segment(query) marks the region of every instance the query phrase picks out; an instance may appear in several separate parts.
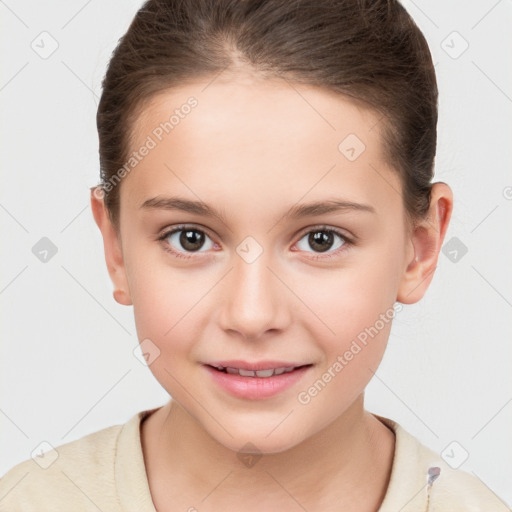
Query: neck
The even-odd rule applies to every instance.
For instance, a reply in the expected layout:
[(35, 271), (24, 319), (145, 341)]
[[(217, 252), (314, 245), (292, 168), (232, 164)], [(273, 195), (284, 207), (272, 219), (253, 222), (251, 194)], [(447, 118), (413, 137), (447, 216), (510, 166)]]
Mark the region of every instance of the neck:
[(176, 401), (171, 401), (148, 418), (140, 428), (146, 467), (153, 500), (159, 511), (172, 510), (182, 498), (185, 511), (193, 504), (202, 510), (219, 510), (223, 508), (237, 506), (246, 510), (276, 509), (276, 504), (282, 504), (281, 510), (292, 509), (294, 500), (307, 510), (376, 511), (383, 500), (389, 480), (394, 451), (394, 435), (387, 427), (364, 409), (362, 394), (345, 413), (325, 428), (291, 449), (279, 453), (265, 454), (258, 458), (240, 460), (237, 453), (225, 447), (214, 439)]

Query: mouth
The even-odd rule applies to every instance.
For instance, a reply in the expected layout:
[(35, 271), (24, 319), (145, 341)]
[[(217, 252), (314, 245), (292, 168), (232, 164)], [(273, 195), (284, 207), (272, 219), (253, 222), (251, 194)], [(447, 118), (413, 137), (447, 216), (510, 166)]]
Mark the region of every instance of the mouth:
[(301, 368), (311, 366), (311, 364), (272, 367), (264, 369), (254, 370), (231, 366), (213, 365), (209, 364), (206, 366), (209, 366), (215, 370), (232, 375), (238, 375), (244, 377), (249, 377), (268, 378), (292, 372)]
[(220, 361), (202, 364), (212, 379), (214, 384), (224, 391), (238, 398), (252, 400), (259, 400), (273, 397), (297, 385), (314, 365), (287, 361), (262, 361), (254, 363), (249, 363), (242, 361)]

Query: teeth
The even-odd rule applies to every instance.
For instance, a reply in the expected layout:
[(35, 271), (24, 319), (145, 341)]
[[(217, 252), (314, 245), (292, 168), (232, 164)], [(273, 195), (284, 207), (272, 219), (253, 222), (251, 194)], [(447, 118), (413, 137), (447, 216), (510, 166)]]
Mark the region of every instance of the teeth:
[(269, 369), (265, 370), (260, 370), (256, 371), (256, 376), (259, 377), (271, 377), (274, 373), (274, 369)]
[(226, 370), (226, 373), (235, 375), (236, 374), (246, 377), (252, 377), (267, 378), (271, 377), (275, 375), (280, 375), (284, 373), (289, 373), (295, 369), (294, 365), (289, 367), (284, 367), (272, 369), (258, 370), (257, 371), (241, 369), (230, 367), (218, 367), (218, 369), (222, 371)]
[(238, 369), (238, 371), (241, 376), (248, 377), (254, 377), (255, 375), (255, 371), (248, 370)]

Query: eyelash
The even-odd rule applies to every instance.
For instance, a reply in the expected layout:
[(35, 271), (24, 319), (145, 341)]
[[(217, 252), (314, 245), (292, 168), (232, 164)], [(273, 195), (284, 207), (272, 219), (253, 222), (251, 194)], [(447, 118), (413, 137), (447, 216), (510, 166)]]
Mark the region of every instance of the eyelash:
[[(355, 245), (354, 240), (350, 238), (339, 230), (323, 225), (319, 225), (309, 229), (309, 230), (301, 233), (300, 240), (306, 235), (321, 231), (327, 233), (332, 233), (338, 235), (344, 242), (342, 246), (333, 252), (325, 255), (318, 253), (314, 256), (308, 256), (308, 258), (315, 260), (325, 260), (337, 256), (341, 253), (349, 250), (351, 246)], [(169, 230), (165, 231), (162, 235), (158, 236), (157, 241), (164, 242), (168, 237), (177, 232), (188, 230), (197, 231), (209, 236), (207, 232), (194, 226), (186, 225), (179, 225)], [(185, 256), (183, 252), (172, 249), (169, 244), (164, 244), (164, 250), (176, 257), (186, 259), (190, 259), (195, 256)]]

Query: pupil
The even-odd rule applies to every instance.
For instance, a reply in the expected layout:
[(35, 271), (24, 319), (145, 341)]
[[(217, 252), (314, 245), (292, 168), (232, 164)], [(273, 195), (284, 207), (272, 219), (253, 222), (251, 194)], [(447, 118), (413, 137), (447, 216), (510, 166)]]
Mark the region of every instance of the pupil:
[(204, 242), (204, 234), (194, 230), (182, 230), (180, 237), (180, 243), (186, 250), (193, 251), (200, 249)]
[(318, 231), (313, 233), (310, 233), (309, 238), (309, 242), (311, 247), (316, 250), (320, 252), (324, 252), (329, 249), (333, 242), (333, 234), (329, 232), (322, 231)]

